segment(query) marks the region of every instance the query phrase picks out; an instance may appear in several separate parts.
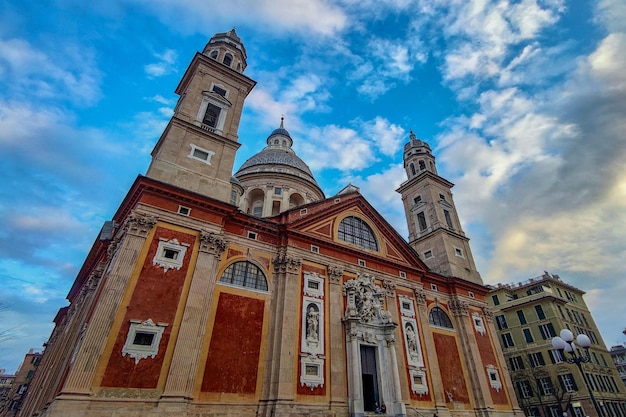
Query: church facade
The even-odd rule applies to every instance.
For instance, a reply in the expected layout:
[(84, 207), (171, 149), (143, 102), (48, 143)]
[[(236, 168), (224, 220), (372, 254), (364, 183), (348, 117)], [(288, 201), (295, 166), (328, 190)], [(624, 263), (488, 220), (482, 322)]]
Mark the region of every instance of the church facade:
[(106, 223), (88, 255), (68, 296), (70, 305), (61, 309), (20, 415), (77, 417), (132, 416), (365, 416), (382, 408), (392, 416), (513, 416), (519, 410), (486, 298), (487, 291), (473, 262), (468, 239), (461, 228), (451, 193), (452, 184), (439, 176), (429, 145), (411, 135), (403, 150), (407, 179), (398, 190), (404, 203), (410, 235), (407, 243), (351, 184), (327, 199), (307, 165), (292, 151), (293, 139), (282, 123), (267, 137), (267, 146), (234, 171), (234, 159), (239, 146), (237, 131), (244, 101), (256, 83), (243, 74), (247, 57), (244, 45), (234, 30), (214, 35), (204, 49), (194, 57), (175, 92), (180, 96), (174, 114), (154, 149), (147, 175), (138, 177), (112, 219)]

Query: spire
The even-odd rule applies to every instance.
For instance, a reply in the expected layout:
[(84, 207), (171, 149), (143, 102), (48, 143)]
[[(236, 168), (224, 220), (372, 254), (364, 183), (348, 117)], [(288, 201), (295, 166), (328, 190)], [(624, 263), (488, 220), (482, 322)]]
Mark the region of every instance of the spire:
[(411, 128), (410, 133), (410, 140), (415, 141), (413, 140), (417, 140), (416, 136), (413, 132)]
[(284, 115), (281, 115), (281, 119), (280, 128), (283, 129), (284, 129)]

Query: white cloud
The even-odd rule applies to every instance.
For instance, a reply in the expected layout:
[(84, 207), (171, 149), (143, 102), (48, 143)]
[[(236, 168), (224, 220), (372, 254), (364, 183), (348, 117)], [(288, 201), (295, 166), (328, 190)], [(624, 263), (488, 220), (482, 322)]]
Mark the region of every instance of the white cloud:
[(375, 155), (373, 151), (371, 142), (363, 139), (355, 130), (332, 125), (321, 128), (313, 128), (308, 130), (306, 140), (304, 140), (301, 146), (303, 151), (301, 156), (313, 170), (318, 170), (331, 168), (343, 171), (355, 170), (359, 170), (369, 166), (376, 160)]
[(381, 153), (388, 156), (395, 156), (400, 148), (402, 142), (405, 138), (405, 132), (403, 128), (398, 125), (389, 122), (387, 119), (378, 116), (373, 120), (363, 123), (362, 129), (366, 137), (371, 140)]
[(158, 59), (158, 62), (149, 64), (144, 67), (145, 72), (150, 78), (154, 78), (166, 75), (176, 71), (175, 63), (178, 55), (177, 51), (170, 49), (168, 49), (161, 53), (155, 53), (154, 57)]
[(30, 44), (27, 40), (16, 38), (0, 39), (0, 73), (3, 79), (0, 84), (4, 86), (6, 93), (21, 97), (47, 99), (66, 100), (81, 105), (90, 105), (96, 102), (101, 96), (100, 86), (101, 75), (95, 64), (93, 52), (88, 49), (76, 47), (70, 44), (58, 48), (41, 50)]
[(148, 2), (141, 0), (133, 1), (149, 5), (149, 9), (155, 13), (165, 22), (177, 30), (182, 30), (204, 32), (206, 28), (206, 15), (226, 25), (235, 23), (234, 17), (241, 24), (254, 26), (260, 29), (266, 29), (266, 33), (273, 35), (284, 33), (294, 33), (306, 35), (317, 34), (323, 36), (333, 36), (346, 27), (349, 23), (348, 18), (342, 9), (328, 1), (322, 0), (260, 0), (256, 1), (234, 0), (227, 2), (207, 2), (203, 0), (195, 0), (183, 2), (172, 0), (156, 0)]

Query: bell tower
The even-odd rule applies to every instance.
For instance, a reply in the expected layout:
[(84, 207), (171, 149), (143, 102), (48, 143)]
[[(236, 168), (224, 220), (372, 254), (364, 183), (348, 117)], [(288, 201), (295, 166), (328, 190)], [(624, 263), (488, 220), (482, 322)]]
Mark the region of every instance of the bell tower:
[(239, 146), (237, 133), (245, 99), (257, 82), (242, 74), (246, 67), (246, 49), (233, 28), (230, 32), (215, 34), (206, 45), (202, 53), (196, 53), (175, 91), (180, 96), (171, 119), (152, 152), (152, 160), (146, 175), (151, 178), (167, 183), (223, 201), (232, 203), (232, 194), (238, 185), (231, 183), (231, 179), (236, 152)]
[(454, 185), (437, 174), (436, 163), (430, 147), (427, 143), (419, 139), (411, 132), (409, 142), (405, 144), (403, 159), (408, 179), (397, 190), (402, 196), (409, 232), (409, 243), (431, 270), (445, 276), (456, 277), (482, 285), (482, 280), (476, 268), (469, 244), (469, 240), (463, 232), (454, 203), (451, 189)]

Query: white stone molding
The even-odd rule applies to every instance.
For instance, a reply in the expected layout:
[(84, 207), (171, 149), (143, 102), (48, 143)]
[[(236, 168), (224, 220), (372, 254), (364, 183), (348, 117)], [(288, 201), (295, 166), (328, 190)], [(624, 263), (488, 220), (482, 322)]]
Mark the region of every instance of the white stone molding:
[(402, 325), (402, 330), (407, 356), (407, 361), (410, 366), (423, 367), (424, 365), (423, 355), (421, 350), (421, 346), (418, 334), (418, 329), (416, 321), (414, 318), (406, 317), (401, 317)]
[(411, 381), (411, 391), (416, 394), (421, 395), (428, 394), (429, 391), (426, 378), (426, 374), (423, 370), (415, 369), (410, 369), (409, 372)]
[(159, 345), (164, 331), (168, 324), (164, 323), (159, 323), (155, 324), (150, 318), (144, 321), (138, 320), (130, 320), (130, 326), (125, 344), (122, 349), (122, 356), (128, 355), (135, 360), (136, 365), (141, 359), (145, 359), (149, 357), (154, 358), (158, 353)]
[(478, 312), (473, 312), (471, 315), (472, 320), (474, 328), (475, 328), (476, 332), (484, 336), (486, 332), (486, 328), (482, 317)]
[(317, 387), (323, 387), (324, 383), (324, 358), (319, 356), (307, 354), (302, 354), (300, 360), (301, 369), (300, 384), (303, 386), (307, 386), (312, 390)]
[(176, 239), (169, 240), (165, 238), (159, 238), (159, 242), (157, 250), (153, 260), (153, 265), (157, 265), (163, 268), (165, 273), (169, 269), (175, 269), (179, 270), (182, 266), (186, 251), (190, 245), (187, 243), (181, 243)]
[(501, 388), (502, 390), (502, 385), (498, 370), (495, 366), (490, 364), (486, 366), (486, 370), (489, 377), (489, 381), (492, 388), (496, 389), (498, 392)]
[(356, 278), (345, 282), (343, 286), (343, 292), (347, 299), (346, 318), (358, 317), (361, 323), (372, 323), (385, 324), (391, 322), (391, 317), (389, 312), (383, 309), (385, 292), (381, 287), (375, 284), (373, 276), (366, 273), (359, 273)]
[(413, 299), (405, 296), (400, 295), (398, 297), (400, 308), (400, 312), (402, 316), (409, 317), (415, 317), (415, 311)]
[(315, 298), (305, 296), (303, 298), (301, 320), (302, 325), (301, 340), (301, 352), (324, 355), (324, 316), (323, 301)]
[(317, 298), (324, 298), (324, 277), (316, 273), (312, 272), (304, 272), (304, 295)]

